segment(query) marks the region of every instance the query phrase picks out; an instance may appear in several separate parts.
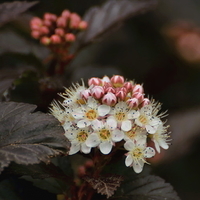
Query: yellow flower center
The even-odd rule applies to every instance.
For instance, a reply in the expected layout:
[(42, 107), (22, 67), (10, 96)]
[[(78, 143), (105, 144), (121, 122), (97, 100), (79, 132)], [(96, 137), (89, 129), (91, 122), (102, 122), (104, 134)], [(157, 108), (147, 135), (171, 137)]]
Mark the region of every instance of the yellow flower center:
[(97, 118), (97, 112), (94, 110), (90, 110), (86, 112), (86, 116), (89, 120), (93, 120)]
[(131, 130), (126, 132), (126, 134), (128, 137), (133, 139), (135, 137), (137, 129), (139, 129), (137, 127), (133, 127)]
[(115, 114), (115, 116), (118, 122), (119, 121), (123, 121), (124, 120), (126, 116), (124, 112), (119, 112)]
[(78, 104), (82, 104), (82, 105), (86, 103), (83, 99), (79, 99), (75, 102)]
[(82, 131), (77, 134), (77, 138), (79, 142), (85, 142), (88, 136), (88, 133), (84, 132), (86, 131)]
[(141, 159), (144, 157), (143, 154), (143, 149), (142, 149), (138, 147), (134, 149), (135, 150), (131, 152), (131, 153), (134, 158)]
[(102, 140), (106, 140), (110, 138), (110, 131), (106, 129), (103, 129), (99, 131), (100, 136)]
[(139, 120), (142, 124), (146, 125), (148, 122), (148, 120), (146, 116), (142, 115), (139, 116)]

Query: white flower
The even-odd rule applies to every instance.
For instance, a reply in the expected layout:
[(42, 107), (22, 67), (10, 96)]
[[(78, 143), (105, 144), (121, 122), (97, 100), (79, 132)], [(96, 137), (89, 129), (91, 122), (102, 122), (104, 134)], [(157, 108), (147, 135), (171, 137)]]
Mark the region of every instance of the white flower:
[(136, 173), (140, 173), (142, 170), (145, 162), (146, 163), (147, 163), (146, 158), (150, 158), (154, 156), (155, 155), (155, 151), (154, 149), (150, 147), (146, 147), (146, 142), (142, 139), (137, 139), (139, 140), (132, 141), (128, 141), (124, 144), (124, 148), (129, 151), (125, 160), (125, 165), (128, 166), (133, 166), (133, 168)]
[(167, 142), (171, 139), (167, 139), (169, 138), (169, 135), (165, 132), (167, 132), (167, 128), (169, 127), (163, 126), (163, 124), (159, 124), (159, 125), (155, 133), (151, 135), (152, 141), (154, 142), (156, 150), (160, 153), (160, 147), (164, 148), (162, 149), (167, 149), (169, 148), (169, 144)]
[(66, 120), (68, 117), (68, 116), (64, 109), (60, 107), (62, 106), (59, 105), (59, 103), (62, 105), (60, 102), (53, 101), (51, 104), (50, 111), (52, 115), (60, 121), (61, 125), (65, 124)]
[(137, 111), (130, 109), (126, 103), (122, 101), (115, 105), (113, 112), (112, 110), (112, 115), (108, 117), (107, 122), (108, 125), (111, 126), (120, 126), (121, 130), (126, 131), (132, 130), (131, 129), (133, 125), (132, 119), (136, 119), (139, 114)]
[(130, 139), (132, 141), (136, 139), (137, 138), (144, 138), (146, 141), (146, 134), (147, 134), (146, 130), (145, 130), (142, 128), (136, 125), (134, 125), (131, 129), (131, 130), (123, 132), (125, 133), (124, 138), (125, 141), (129, 141)]
[(124, 137), (124, 133), (121, 131), (115, 126), (110, 127), (109, 125), (102, 121), (96, 121), (93, 125), (94, 132), (90, 135), (89, 136), (86, 142), (86, 145), (90, 147), (96, 147), (98, 146), (100, 150), (103, 154), (108, 154), (111, 152), (113, 144), (114, 146), (115, 142), (117, 142), (121, 141)]
[(90, 153), (91, 149), (91, 147), (88, 147), (85, 142), (90, 134), (91, 134), (91, 130), (88, 128), (80, 129), (77, 127), (70, 126), (72, 127), (70, 128), (65, 132), (65, 136), (68, 138), (71, 143), (70, 152), (69, 150), (69, 155), (71, 155), (77, 153), (79, 151), (80, 151), (86, 154)]
[(97, 119), (104, 116), (110, 112), (110, 106), (104, 105), (100, 105), (94, 98), (90, 97), (89, 96), (87, 103), (87, 105), (82, 105), (78, 108), (73, 111), (72, 114), (73, 117), (78, 120), (77, 125), (79, 128), (83, 128), (89, 126), (93, 123), (100, 120)]
[(84, 84), (84, 82), (81, 83), (84, 85), (80, 86), (77, 82), (77, 84), (73, 84), (73, 87), (69, 88), (70, 89), (66, 88), (65, 89), (65, 93), (61, 94), (59, 94), (60, 96), (64, 98), (63, 105), (67, 107), (69, 107), (73, 106), (73, 107), (80, 104), (85, 104), (85, 102), (81, 97), (81, 92), (85, 90), (86, 90), (86, 88)]
[(140, 113), (138, 117), (135, 120), (135, 124), (136, 124), (141, 127), (146, 129), (148, 133), (152, 134), (156, 132), (157, 128), (161, 122), (161, 120), (157, 117), (152, 114), (153, 109), (152, 105), (146, 105), (140, 109), (139, 112)]

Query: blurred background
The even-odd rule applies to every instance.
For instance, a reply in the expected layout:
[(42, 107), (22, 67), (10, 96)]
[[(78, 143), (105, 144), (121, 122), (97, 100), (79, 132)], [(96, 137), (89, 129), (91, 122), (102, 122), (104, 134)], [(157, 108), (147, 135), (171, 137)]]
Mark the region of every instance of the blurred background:
[[(169, 115), (167, 123), (170, 127), (172, 142), (169, 150), (162, 152), (152, 160), (153, 173), (160, 176), (173, 185), (182, 200), (196, 200), (200, 199), (200, 127), (200, 0), (159, 0), (156, 8), (151, 11), (130, 18), (124, 22), (122, 26), (112, 32), (102, 39), (80, 51), (65, 71), (64, 80), (64, 86), (67, 87), (73, 82), (77, 82), (82, 78), (86, 80), (91, 77), (117, 74), (124, 75), (128, 80), (132, 79), (137, 83), (143, 83), (146, 95), (162, 103), (162, 107), (163, 111), (168, 110)], [(57, 91), (62, 90), (62, 86), (52, 79), (48, 80), (41, 78), (38, 82), (37, 70), (39, 70), (44, 60), (48, 57), (49, 51), (47, 48), (31, 37), (28, 25), (32, 16), (42, 17), (45, 12), (50, 12), (59, 15), (65, 8), (77, 13), (82, 17), (90, 7), (100, 5), (106, 1), (100, 0), (42, 0), (19, 18), (15, 21), (2, 26), (0, 30), (0, 57), (1, 81), (6, 85), (6, 79), (9, 83), (12, 83), (12, 87), (4, 100), (32, 103), (38, 105), (38, 110), (47, 111), (48, 105), (56, 95)], [(22, 65), (31, 70), (19, 76)], [(56, 93), (50, 89), (54, 87), (57, 87)], [(4, 0), (0, 3), (9, 2)], [(46, 90), (47, 86), (50, 90)]]

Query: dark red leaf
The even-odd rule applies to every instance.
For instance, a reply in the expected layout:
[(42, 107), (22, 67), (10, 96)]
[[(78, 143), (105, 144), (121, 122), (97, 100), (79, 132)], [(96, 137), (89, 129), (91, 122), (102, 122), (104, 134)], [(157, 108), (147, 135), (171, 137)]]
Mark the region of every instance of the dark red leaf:
[(38, 3), (38, 1), (29, 2), (23, 1), (16, 1), (12, 2), (4, 3), (0, 4), (0, 26), (1, 26), (6, 23), (14, 19), (19, 15), (27, 10)]

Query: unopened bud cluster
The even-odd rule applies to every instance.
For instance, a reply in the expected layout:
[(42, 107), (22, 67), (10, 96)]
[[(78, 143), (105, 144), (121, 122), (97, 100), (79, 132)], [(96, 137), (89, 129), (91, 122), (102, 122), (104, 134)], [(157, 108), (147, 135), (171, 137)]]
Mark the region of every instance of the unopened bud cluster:
[[(87, 154), (91, 152), (91, 149), (96, 147), (100, 150), (102, 154), (107, 154), (111, 153), (112, 149), (118, 146), (116, 143), (121, 144), (127, 152), (125, 155), (127, 156), (125, 162), (126, 166), (132, 166), (136, 173), (138, 173), (142, 171), (144, 163), (147, 163), (146, 159), (154, 156), (156, 152), (160, 152), (160, 147), (167, 150), (169, 146), (169, 135), (167, 132), (167, 128), (161, 119), (164, 117), (164, 113), (159, 113), (162, 106), (158, 103), (145, 97), (144, 90), (142, 85), (136, 84), (132, 81), (126, 81), (123, 76), (116, 75), (110, 78), (106, 76), (101, 79), (96, 77), (89, 79), (88, 83), (89, 87), (77, 84), (60, 95), (64, 98), (63, 102), (58, 102), (54, 101), (51, 106), (51, 112), (61, 123), (65, 130), (65, 134), (71, 143), (70, 155), (80, 152)], [(153, 140), (154, 147), (148, 147), (148, 141)]]
[(70, 11), (66, 10), (65, 10), (60, 14), (62, 15), (58, 16), (54, 14), (49, 13), (45, 13), (42, 19), (38, 17), (34, 17), (30, 22), (31, 32), (32, 37), (36, 39), (39, 39), (42, 44), (46, 45), (55, 53), (60, 55), (61, 59), (66, 60), (68, 59), (68, 48), (71, 44), (73, 42), (76, 40), (76, 35), (78, 31), (85, 30), (87, 27), (87, 22), (83, 21), (79, 15), (75, 13), (71, 13)]

